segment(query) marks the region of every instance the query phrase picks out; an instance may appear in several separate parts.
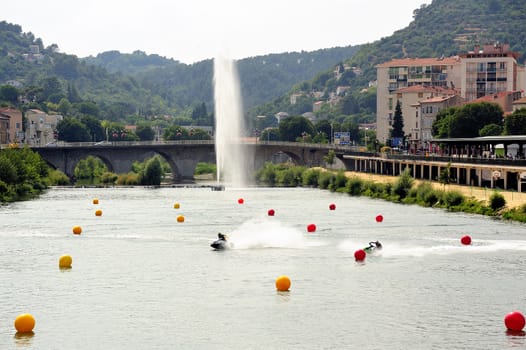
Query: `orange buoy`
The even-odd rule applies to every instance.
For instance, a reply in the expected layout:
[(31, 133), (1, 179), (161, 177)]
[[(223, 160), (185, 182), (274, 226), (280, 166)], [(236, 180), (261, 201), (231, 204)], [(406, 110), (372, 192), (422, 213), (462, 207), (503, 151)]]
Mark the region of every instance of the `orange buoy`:
[(175, 203), (174, 205), (174, 209), (179, 209), (180, 208), (180, 204), (179, 203)]
[(82, 232), (82, 228), (79, 226), (74, 226), (72, 229), (73, 234), (78, 235), (80, 235)]
[(279, 276), (276, 280), (275, 283), (277, 290), (282, 292), (287, 291), (289, 291), (291, 284), (290, 278), (282, 275), (283, 276)]
[(179, 215), (178, 217), (177, 215), (177, 222), (181, 223), (185, 221), (185, 217), (183, 215)]
[(17, 316), (14, 322), (14, 326), (18, 333), (27, 333), (32, 332), (35, 325), (35, 321), (34, 317), (30, 314), (29, 313), (25, 313), (18, 316)]
[(96, 198), (94, 198), (92, 202), (94, 204), (99, 204), (99, 200)]
[(98, 209), (95, 211), (95, 215), (98, 216), (102, 216), (102, 210)]
[(71, 268), (72, 262), (72, 257), (69, 255), (64, 255), (59, 258), (59, 268), (63, 269), (67, 269)]

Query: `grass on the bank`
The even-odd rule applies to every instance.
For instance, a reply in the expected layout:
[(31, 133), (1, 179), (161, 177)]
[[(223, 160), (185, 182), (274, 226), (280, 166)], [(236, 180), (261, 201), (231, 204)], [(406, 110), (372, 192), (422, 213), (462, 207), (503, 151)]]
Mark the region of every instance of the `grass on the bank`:
[(279, 187), (295, 187), (299, 186), (320, 188), (336, 192), (346, 193), (352, 196), (364, 196), (381, 199), (404, 204), (414, 204), (426, 207), (440, 208), (451, 211), (471, 213), (496, 217), (515, 221), (526, 222), (526, 205), (516, 208), (507, 208), (505, 198), (497, 191), (493, 192), (487, 204), (472, 197), (468, 198), (458, 191), (437, 190), (428, 182), (421, 182), (415, 186), (415, 182), (408, 171), (404, 171), (394, 182), (382, 183), (367, 180), (354, 176), (347, 177), (343, 171), (333, 171), (316, 168), (307, 168), (295, 165), (266, 163), (264, 167), (257, 171), (255, 177), (258, 184)]

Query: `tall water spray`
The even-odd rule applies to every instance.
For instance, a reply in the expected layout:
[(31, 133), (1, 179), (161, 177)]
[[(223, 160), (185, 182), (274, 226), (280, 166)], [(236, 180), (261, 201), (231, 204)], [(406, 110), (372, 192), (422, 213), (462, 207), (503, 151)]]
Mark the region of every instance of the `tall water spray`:
[(238, 74), (234, 60), (221, 57), (214, 58), (214, 88), (215, 110), (215, 147), (216, 153), (217, 175), (218, 182), (223, 182), (226, 186), (239, 187), (246, 187), (248, 183), (247, 148), (242, 144), (243, 134), (245, 129), (243, 116)]

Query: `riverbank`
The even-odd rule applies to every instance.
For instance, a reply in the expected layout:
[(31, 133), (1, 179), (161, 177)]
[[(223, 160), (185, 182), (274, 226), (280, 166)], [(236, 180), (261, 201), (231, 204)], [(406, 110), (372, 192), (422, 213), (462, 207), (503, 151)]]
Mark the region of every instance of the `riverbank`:
[[(475, 199), (483, 202), (487, 204), (490, 197), (496, 190), (505, 198), (507, 208), (516, 208), (526, 204), (526, 193), (522, 193), (502, 190), (460, 185), (450, 184), (444, 185), (437, 182), (432, 182), (428, 181), (436, 190), (455, 191), (459, 192), (467, 198), (473, 197)], [(364, 180), (381, 183), (393, 183), (399, 178), (394, 176), (380, 175), (367, 173), (346, 171), (345, 174), (348, 177), (357, 177)], [(421, 180), (415, 180), (415, 183), (424, 182)]]

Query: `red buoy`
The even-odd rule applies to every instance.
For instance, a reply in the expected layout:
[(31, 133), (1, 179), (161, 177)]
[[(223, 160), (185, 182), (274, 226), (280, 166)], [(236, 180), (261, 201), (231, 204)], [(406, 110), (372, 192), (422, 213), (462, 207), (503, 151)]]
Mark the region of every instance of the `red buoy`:
[(526, 323), (525, 317), (521, 313), (517, 311), (514, 311), (507, 314), (504, 319), (505, 327), (506, 325), (507, 329), (513, 331), (518, 332), (522, 331)]
[(376, 219), (376, 222), (381, 223), (383, 220), (383, 216), (379, 214), (380, 215), (377, 215), (375, 219)]
[(238, 200), (238, 204), (243, 204), (244, 203), (244, 199), (243, 198), (239, 198)]
[(360, 261), (358, 262), (364, 261), (366, 256), (366, 252), (362, 249), (358, 249), (360, 250), (355, 251), (354, 256), (355, 257), (355, 261)]
[(314, 224), (309, 224), (307, 227), (307, 231), (310, 232), (315, 232), (316, 230), (316, 225)]
[(275, 214), (275, 213), (274, 209), (269, 209), (268, 212), (268, 216), (274, 216)]
[(336, 209), (336, 205), (333, 203), (332, 202), (329, 206), (329, 210), (335, 210)]
[(461, 237), (461, 243), (464, 245), (470, 245), (471, 243), (471, 237), (468, 235), (464, 235), (466, 236)]

